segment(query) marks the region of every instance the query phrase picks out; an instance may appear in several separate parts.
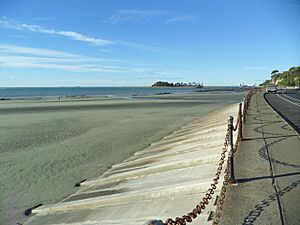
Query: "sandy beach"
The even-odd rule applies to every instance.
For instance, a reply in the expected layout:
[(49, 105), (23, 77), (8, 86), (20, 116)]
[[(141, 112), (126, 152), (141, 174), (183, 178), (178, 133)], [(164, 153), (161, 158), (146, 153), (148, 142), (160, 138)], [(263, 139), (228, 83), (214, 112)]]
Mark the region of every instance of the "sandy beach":
[(47, 204), (56, 202), (79, 190), (74, 185), (77, 181), (97, 177), (107, 171), (111, 166), (128, 158), (138, 151), (157, 141), (188, 123), (224, 106), (243, 100), (244, 93), (209, 93), (205, 94), (166, 95), (139, 97), (131, 99), (115, 98), (68, 99), (56, 100), (42, 100), (4, 101), (0, 103), (0, 176), (1, 182), (0, 191), (1, 211), (0, 224), (13, 224), (22, 223), (27, 219), (23, 214), (25, 209), (40, 203)]

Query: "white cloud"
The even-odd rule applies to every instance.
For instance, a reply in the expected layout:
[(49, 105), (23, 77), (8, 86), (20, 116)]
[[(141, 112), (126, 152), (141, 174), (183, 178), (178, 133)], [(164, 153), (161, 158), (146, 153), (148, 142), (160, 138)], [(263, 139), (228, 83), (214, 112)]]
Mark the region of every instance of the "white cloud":
[(150, 10), (132, 9), (121, 9), (123, 10), (119, 10), (109, 17), (106, 21), (106, 22), (113, 23), (119, 23), (131, 21), (134, 22), (141, 22), (146, 19), (151, 17), (168, 16), (173, 15), (174, 13), (164, 10)]
[(107, 72), (114, 73), (133, 72), (134, 70), (122, 68), (111, 66), (102, 65), (102, 66), (95, 64), (86, 64), (80, 63), (80, 64), (72, 62), (66, 63), (68, 62), (63, 62), (63, 63), (59, 60), (53, 60), (53, 58), (52, 57), (49, 61), (49, 58), (27, 57), (22, 57), (6, 56), (4, 57), (0, 56), (0, 61), (1, 65), (6, 67), (23, 68), (49, 69), (60, 70), (72, 72)]
[(171, 18), (166, 21), (166, 23), (182, 22), (191, 21), (195, 19), (195, 16), (191, 15), (178, 15), (180, 16), (176, 16)]
[(48, 21), (54, 19), (51, 17), (35, 17), (31, 19), (34, 19), (32, 20), (39, 21)]
[[(160, 79), (165, 80), (173, 80), (180, 81), (185, 75), (193, 73), (189, 71), (165, 71), (152, 69), (157, 65), (140, 65), (134, 62), (92, 57), (60, 51), (53, 50), (12, 45), (0, 45), (0, 68), (32, 69), (64, 71), (68, 72), (85, 73), (94, 73), (106, 75), (111, 74), (118, 74), (125, 75), (132, 74), (138, 80), (156, 80)], [(12, 76), (11, 79), (15, 79)]]
[(47, 49), (33, 48), (26, 47), (13, 45), (4, 45), (0, 44), (0, 53), (8, 53), (25, 54), (41, 56), (48, 57), (82, 57), (81, 55), (73, 54), (60, 51), (51, 50)]
[(8, 17), (3, 17), (1, 18), (0, 19), (0, 27), (1, 27), (18, 30), (25, 30), (33, 32), (42, 33), (53, 35), (57, 35), (69, 38), (70, 39), (88, 43), (99, 46), (100, 46), (110, 45), (114, 43), (112, 41), (98, 38), (91, 37), (72, 31), (60, 31), (53, 29), (44, 28), (40, 26), (36, 25), (20, 23), (10, 19), (6, 18)]
[(135, 77), (139, 80), (149, 80), (153, 81), (158, 80), (169, 80), (167, 81), (173, 80), (180, 81), (184, 78), (183, 74), (187, 74), (191, 71), (184, 71), (174, 72), (160, 71), (156, 71), (154, 72), (148, 72), (145, 74), (141, 76), (139, 76)]
[(130, 65), (121, 67), (114, 64), (114, 60), (95, 58), (64, 52), (45, 49), (22, 47), (24, 46), (6, 45), (0, 45), (0, 67), (25, 68), (48, 69), (60, 70), (72, 72), (95, 72), (118, 73), (138, 73), (145, 72), (144, 68), (134, 67)]
[(117, 11), (106, 20), (106, 22), (117, 24), (117, 23), (130, 22), (143, 22), (145, 19), (157, 17), (162, 17), (169, 18), (164, 22), (167, 23), (182, 22), (186, 21), (190, 21), (195, 19), (195, 16), (191, 15), (178, 15), (178, 13), (173, 12), (165, 10), (152, 10), (132, 9), (122, 9)]
[(27, 37), (22, 35), (18, 35), (12, 34), (13, 35), (8, 35), (13, 38), (23, 39), (27, 39)]

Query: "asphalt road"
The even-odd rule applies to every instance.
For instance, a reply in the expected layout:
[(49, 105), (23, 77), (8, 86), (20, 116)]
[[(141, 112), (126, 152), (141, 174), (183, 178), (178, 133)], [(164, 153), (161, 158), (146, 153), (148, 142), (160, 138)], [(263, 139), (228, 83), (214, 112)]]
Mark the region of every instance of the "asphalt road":
[(269, 104), (270, 105), (299, 133), (300, 133), (300, 90), (286, 90), (277, 94), (269, 93), (265, 93), (265, 98)]

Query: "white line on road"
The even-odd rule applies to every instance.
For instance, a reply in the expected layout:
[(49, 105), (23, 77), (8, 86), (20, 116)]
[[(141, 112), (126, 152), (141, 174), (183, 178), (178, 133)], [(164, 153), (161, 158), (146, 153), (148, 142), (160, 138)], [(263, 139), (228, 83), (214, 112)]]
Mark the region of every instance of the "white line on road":
[(300, 99), (295, 98), (285, 94), (284, 92), (283, 94), (284, 96), (295, 100), (300, 102)]
[(283, 97), (278, 94), (276, 94), (277, 96), (286, 101), (299, 107), (300, 107), (300, 104), (298, 104), (287, 99)]

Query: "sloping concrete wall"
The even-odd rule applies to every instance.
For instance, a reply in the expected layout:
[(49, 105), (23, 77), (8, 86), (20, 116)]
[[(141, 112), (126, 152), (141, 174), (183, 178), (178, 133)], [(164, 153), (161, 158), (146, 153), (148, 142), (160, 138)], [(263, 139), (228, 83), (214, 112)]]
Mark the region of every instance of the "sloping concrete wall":
[[(217, 168), (226, 133), (228, 116), (232, 115), (236, 118), (238, 110), (238, 104), (234, 104), (209, 114), (183, 127), (179, 130), (144, 149), (136, 153), (131, 157), (123, 162), (115, 165), (100, 177), (83, 182), (78, 192), (56, 204), (42, 206), (32, 211), (34, 216), (25, 224), (37, 225), (44, 224), (75, 224), (126, 225), (140, 225), (151, 219), (161, 219), (174, 218), (191, 211), (201, 200), (211, 183)], [(207, 221), (209, 211), (215, 211), (214, 201), (216, 196), (220, 191), (222, 181), (220, 181), (215, 195), (212, 201), (202, 214), (191, 224), (211, 224), (213, 221)]]

